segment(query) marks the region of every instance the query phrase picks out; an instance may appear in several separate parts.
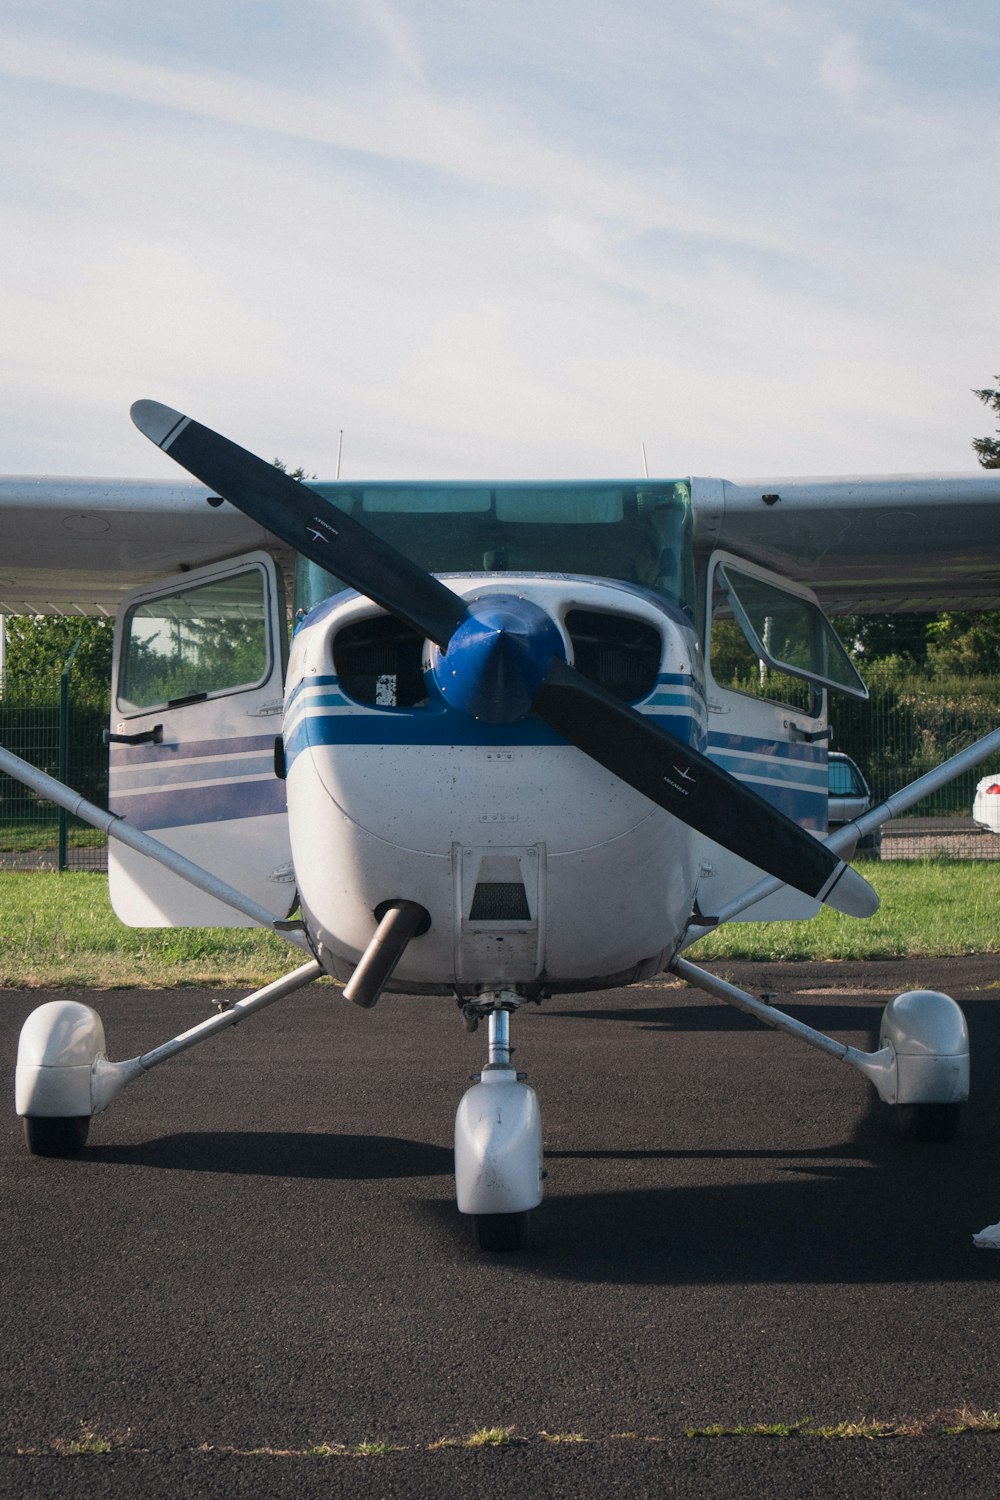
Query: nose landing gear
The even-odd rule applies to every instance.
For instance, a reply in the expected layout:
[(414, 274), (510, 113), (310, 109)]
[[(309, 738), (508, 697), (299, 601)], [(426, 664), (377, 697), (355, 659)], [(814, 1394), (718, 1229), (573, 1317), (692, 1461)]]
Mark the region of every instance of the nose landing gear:
[(496, 991), (463, 1006), (463, 1015), (472, 1030), (485, 1015), (489, 1028), (488, 1060), (477, 1080), (461, 1099), (455, 1121), (455, 1172), (458, 1211), (472, 1217), (479, 1248), (489, 1251), (516, 1251), (524, 1246), (528, 1213), (541, 1202), (543, 1179), (541, 1121), (537, 1097), (511, 1063), (510, 1016), (523, 999), (511, 991)]

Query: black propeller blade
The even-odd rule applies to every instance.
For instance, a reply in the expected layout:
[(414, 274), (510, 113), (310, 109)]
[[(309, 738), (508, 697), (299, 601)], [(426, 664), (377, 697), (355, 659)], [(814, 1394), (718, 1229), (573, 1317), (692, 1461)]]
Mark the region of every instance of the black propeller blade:
[(751, 863), (798, 889), (852, 915), (871, 915), (878, 902), (867, 882), (814, 837), (716, 764), (649, 720), (566, 663), (554, 660), (532, 704), (532, 711), (576, 747), (689, 826)]
[[(866, 881), (817, 840), (728, 773), (554, 656), (530, 709), (565, 739), (678, 819), (787, 884), (852, 915), (869, 915), (877, 909), (878, 899)], [(134, 425), (189, 472), (286, 543), (396, 616), (445, 651), (456, 629), (468, 618), (468, 606), (457, 594), (302, 483), (188, 417), (155, 401), (141, 400), (130, 408)]]
[(300, 553), (367, 596), (444, 649), (466, 612), (464, 601), (421, 568), (301, 482), (183, 414), (154, 401), (140, 400), (133, 404), (130, 417), (140, 431), (190, 473)]

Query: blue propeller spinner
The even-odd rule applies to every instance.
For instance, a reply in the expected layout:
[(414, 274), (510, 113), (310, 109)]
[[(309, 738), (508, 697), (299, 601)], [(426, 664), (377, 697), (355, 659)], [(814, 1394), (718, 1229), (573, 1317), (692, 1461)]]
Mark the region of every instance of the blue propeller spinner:
[(541, 684), (548, 674), (554, 657), (566, 661), (564, 643), (557, 627), (548, 614), (532, 602), (514, 595), (494, 595), (469, 601), (467, 617), (457, 626), (444, 652), (434, 646), (429, 670), (439, 691), (450, 705), (477, 720), (500, 724), (513, 723), (529, 715)]

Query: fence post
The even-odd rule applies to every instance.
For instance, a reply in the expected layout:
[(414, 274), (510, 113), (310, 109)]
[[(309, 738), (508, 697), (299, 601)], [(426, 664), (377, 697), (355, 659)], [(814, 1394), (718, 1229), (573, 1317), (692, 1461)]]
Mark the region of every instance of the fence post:
[[(71, 668), (82, 638), (78, 637), (70, 651), (62, 670), (60, 684), (58, 744), (58, 779), (66, 786), (69, 776), (69, 679)], [(58, 820), (58, 871), (63, 872), (67, 867), (67, 811), (60, 805)]]

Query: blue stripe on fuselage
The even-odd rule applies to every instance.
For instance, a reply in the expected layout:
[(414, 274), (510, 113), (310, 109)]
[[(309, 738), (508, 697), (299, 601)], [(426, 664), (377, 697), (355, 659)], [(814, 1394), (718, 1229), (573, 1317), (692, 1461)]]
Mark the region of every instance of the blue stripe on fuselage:
[[(454, 745), (483, 746), (561, 746), (567, 742), (533, 715), (510, 725), (485, 724), (453, 710), (439, 698), (417, 708), (376, 708), (351, 701), (341, 691), (335, 676), (318, 676), (303, 680), (291, 693), (286, 704), (284, 738), (286, 762), (290, 767), (297, 755), (309, 747), (369, 744), (400, 746)], [(660, 674), (650, 696), (635, 707), (678, 739), (699, 749), (704, 747), (700, 697), (694, 680), (686, 674)], [(653, 707), (669, 706), (674, 712), (649, 711)]]
[(180, 785), (172, 789), (109, 797), (111, 809), (134, 827), (152, 831), (184, 826), (234, 821), (285, 813), (287, 809), (284, 783), (273, 776), (230, 785), (223, 783), (198, 787)]
[(827, 812), (827, 773), (825, 748), (811, 744), (714, 731), (709, 734), (707, 751), (709, 758), (724, 770), (735, 776), (779, 810), (803, 826), (816, 829), (825, 829)]

